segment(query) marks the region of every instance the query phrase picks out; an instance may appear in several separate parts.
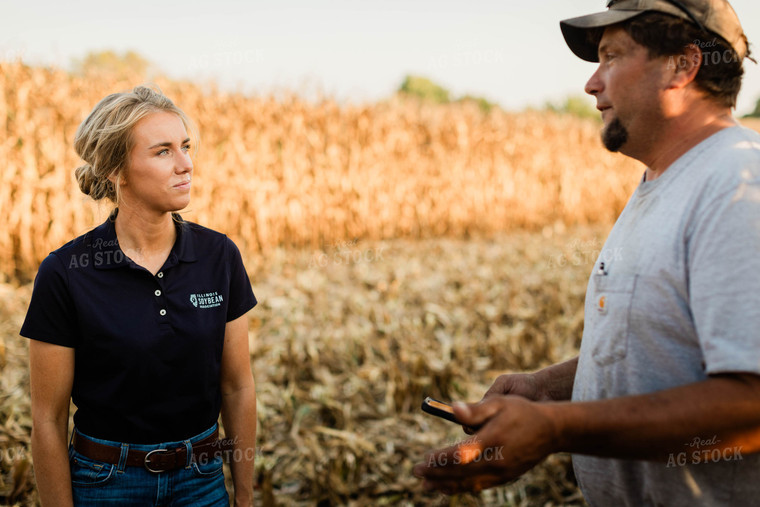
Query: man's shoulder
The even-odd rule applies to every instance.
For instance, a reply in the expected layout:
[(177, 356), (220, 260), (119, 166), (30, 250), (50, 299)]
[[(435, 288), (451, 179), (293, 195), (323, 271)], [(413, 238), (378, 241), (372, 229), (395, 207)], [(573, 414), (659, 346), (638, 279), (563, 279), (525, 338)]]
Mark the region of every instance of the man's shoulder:
[(743, 152), (751, 153), (757, 156), (760, 152), (760, 132), (742, 125), (737, 125), (725, 129), (715, 134), (722, 137), (719, 144), (720, 147)]
[(752, 183), (760, 183), (760, 133), (742, 126), (738, 126), (723, 130), (715, 135), (713, 140), (702, 153), (698, 153), (695, 162), (704, 169), (707, 184), (712, 188), (714, 193), (721, 194), (736, 189), (738, 185)]
[(715, 142), (710, 145), (710, 151), (721, 155), (730, 157), (726, 162), (751, 162), (760, 160), (760, 133), (752, 129), (742, 126), (737, 126), (725, 129), (715, 134)]

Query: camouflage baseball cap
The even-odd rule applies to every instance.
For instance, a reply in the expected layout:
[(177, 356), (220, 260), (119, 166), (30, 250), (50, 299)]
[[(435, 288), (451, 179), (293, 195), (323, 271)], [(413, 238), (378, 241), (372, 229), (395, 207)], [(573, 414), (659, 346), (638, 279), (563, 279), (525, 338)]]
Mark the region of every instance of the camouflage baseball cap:
[(648, 11), (661, 12), (679, 17), (691, 22), (705, 32), (711, 32), (721, 37), (731, 45), (742, 60), (747, 54), (747, 40), (735, 11), (726, 0), (610, 0), (606, 3), (609, 10), (593, 14), (564, 20), (560, 22), (562, 33), (570, 49), (581, 59), (592, 62), (598, 62), (597, 46), (588, 37), (588, 31), (606, 27), (628, 20)]

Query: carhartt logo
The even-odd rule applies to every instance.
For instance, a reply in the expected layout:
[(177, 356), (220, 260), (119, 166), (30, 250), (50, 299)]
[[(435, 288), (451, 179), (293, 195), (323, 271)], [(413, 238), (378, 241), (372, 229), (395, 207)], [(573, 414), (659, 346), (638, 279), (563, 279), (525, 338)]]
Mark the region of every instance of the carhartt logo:
[(223, 296), (214, 291), (214, 292), (191, 294), (190, 297), (190, 301), (194, 307), (199, 308), (211, 308), (220, 306), (223, 301)]
[(598, 300), (597, 307), (598, 311), (603, 314), (607, 312), (607, 300), (606, 296), (600, 296)]

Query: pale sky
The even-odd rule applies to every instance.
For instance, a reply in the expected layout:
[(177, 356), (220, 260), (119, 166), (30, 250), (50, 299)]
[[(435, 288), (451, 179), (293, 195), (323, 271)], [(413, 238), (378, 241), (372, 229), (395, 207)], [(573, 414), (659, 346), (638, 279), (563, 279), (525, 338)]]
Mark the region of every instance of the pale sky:
[[(580, 94), (595, 65), (578, 60), (564, 44), (558, 24), (561, 19), (604, 10), (606, 0), (459, 1), (441, 0), (367, 0), (303, 1), (208, 0), (107, 2), (102, 0), (33, 1), (3, 0), (0, 18), (0, 60), (21, 58), (27, 62), (69, 68), (72, 60), (95, 50), (137, 51), (171, 77), (217, 82), (224, 88), (258, 95), (287, 90), (311, 97), (321, 93), (342, 101), (359, 102), (373, 101), (392, 95), (407, 73), (423, 75), (451, 90), (455, 97), (467, 93), (485, 97), (511, 110), (543, 106), (546, 101), (559, 102), (569, 94)], [(751, 43), (760, 44), (760, 1), (736, 0), (732, 1)], [(747, 61), (745, 81), (737, 109), (738, 114), (749, 113), (760, 96), (760, 66)], [(759, 59), (760, 46), (753, 46)]]

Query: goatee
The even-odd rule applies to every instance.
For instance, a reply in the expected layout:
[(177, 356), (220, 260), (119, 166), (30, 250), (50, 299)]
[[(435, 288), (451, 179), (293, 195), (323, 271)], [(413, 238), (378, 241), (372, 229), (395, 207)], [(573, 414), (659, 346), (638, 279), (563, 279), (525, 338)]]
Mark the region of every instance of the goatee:
[(602, 141), (606, 149), (612, 152), (618, 152), (628, 139), (628, 133), (626, 129), (619, 120), (618, 118), (614, 118), (602, 132)]

